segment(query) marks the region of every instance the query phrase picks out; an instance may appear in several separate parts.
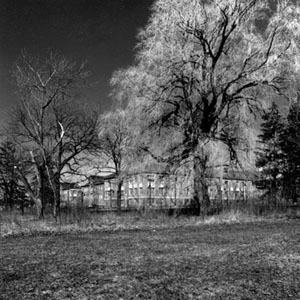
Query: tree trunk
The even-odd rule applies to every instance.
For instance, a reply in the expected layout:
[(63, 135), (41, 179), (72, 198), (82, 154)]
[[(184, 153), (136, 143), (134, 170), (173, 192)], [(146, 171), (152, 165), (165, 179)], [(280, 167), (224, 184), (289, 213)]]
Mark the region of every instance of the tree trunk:
[(4, 200), (5, 210), (8, 211), (8, 207), (9, 205), (8, 200), (8, 196), (6, 191), (4, 194)]
[(24, 215), (24, 200), (22, 200), (20, 204), (20, 208), (22, 216)]
[(40, 199), (42, 198), (37, 197), (39, 198), (35, 198), (34, 202), (35, 201), (37, 215), (39, 219), (43, 219), (44, 217), (44, 209), (45, 211), (43, 203), (44, 202)]
[(45, 180), (46, 182), (43, 172), (42, 168), (41, 166), (39, 170), (40, 174), (40, 185), (38, 195), (40, 196), (36, 197), (40, 199), (40, 212), (39, 219), (44, 218), (44, 214), (46, 209), (47, 199), (46, 201), (45, 188)]
[(9, 188), (8, 200), (9, 202), (10, 209), (13, 210), (14, 203), (13, 199), (14, 189), (14, 184), (12, 180), (11, 180)]
[(34, 202), (36, 207), (36, 212), (37, 216), (39, 219), (43, 219), (44, 217), (44, 208), (42, 204), (42, 201), (40, 197), (35, 195), (32, 191), (31, 189), (27, 189), (27, 192), (31, 198)]
[(203, 216), (207, 215), (210, 203), (208, 193), (208, 187), (205, 176), (205, 162), (197, 155), (195, 155), (193, 159), (193, 189), (192, 208), (192, 212), (193, 214), (198, 216), (202, 215)]
[(60, 216), (60, 206), (61, 202), (60, 193), (60, 185), (59, 176), (55, 175), (54, 184), (54, 189), (53, 193), (54, 197), (53, 210), (53, 214), (54, 218), (56, 218)]
[[(38, 178), (38, 182), (39, 184), (37, 190), (37, 196), (34, 191), (31, 187), (27, 179), (23, 173), (19, 170), (18, 169), (20, 177), (20, 178), (23, 183), (25, 187), (26, 191), (33, 201), (34, 201), (36, 208), (37, 217), (40, 219), (44, 217), (44, 209), (43, 207), (41, 197), (40, 199), (41, 185), (40, 178)], [(39, 172), (35, 173), (39, 176)]]
[(122, 179), (118, 179), (117, 188), (117, 213), (120, 214), (121, 214), (121, 211), (122, 207), (121, 209), (122, 193), (122, 189), (123, 181)]
[(297, 173), (296, 168), (294, 163), (293, 166), (293, 171), (291, 176), (290, 174), (290, 185), (291, 193), (292, 203), (293, 205), (297, 204), (298, 200), (297, 202)]
[(30, 151), (31, 157), (33, 162), (35, 166), (35, 176), (36, 174), (37, 183), (36, 194), (35, 194), (26, 178), (22, 172), (20, 172), (20, 175), (22, 180), (25, 185), (26, 189), (28, 193), (34, 201), (36, 206), (37, 214), (38, 218), (40, 219), (44, 218), (44, 214), (46, 205), (45, 188), (45, 178), (44, 173), (45, 167), (45, 163), (38, 163), (32, 151)]
[(60, 195), (60, 184), (56, 184), (55, 187), (55, 202), (56, 200), (55, 207), (55, 217), (61, 216), (60, 215), (60, 206), (61, 202)]

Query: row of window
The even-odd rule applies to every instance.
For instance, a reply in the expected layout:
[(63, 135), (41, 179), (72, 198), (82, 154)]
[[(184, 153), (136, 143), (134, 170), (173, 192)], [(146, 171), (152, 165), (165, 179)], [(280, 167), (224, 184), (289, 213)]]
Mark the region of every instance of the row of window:
[[(122, 189), (122, 199), (126, 195), (130, 198), (134, 198), (145, 197), (149, 198), (162, 197), (169, 197), (173, 198), (182, 197), (188, 197), (190, 193), (190, 187), (182, 187), (181, 184), (172, 188), (165, 187), (164, 183), (157, 184), (155, 185), (153, 181), (148, 184), (140, 182), (129, 181), (125, 183)], [(83, 188), (82, 191), (78, 190), (74, 190), (64, 191), (62, 196), (66, 200), (76, 199), (80, 197), (87, 200), (90, 198), (95, 200), (100, 199), (109, 200), (117, 197), (116, 185), (111, 182), (105, 182), (104, 185)], [(222, 193), (222, 197), (228, 198), (233, 196), (236, 198), (242, 196), (246, 191), (247, 187), (247, 183), (242, 181), (231, 181), (225, 180), (220, 189), (215, 185), (209, 187), (209, 195), (211, 199), (216, 198), (220, 190)]]

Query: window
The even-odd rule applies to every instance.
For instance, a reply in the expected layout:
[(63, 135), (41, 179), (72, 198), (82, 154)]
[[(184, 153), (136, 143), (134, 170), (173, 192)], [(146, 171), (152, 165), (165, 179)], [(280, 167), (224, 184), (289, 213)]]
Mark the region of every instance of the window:
[(243, 193), (246, 189), (246, 184), (247, 183), (243, 182), (241, 184), (241, 191), (243, 191)]
[(149, 181), (154, 182), (155, 181), (155, 177), (154, 174), (151, 174), (147, 175), (148, 182)]
[(162, 184), (160, 184), (159, 189), (159, 196), (164, 196), (164, 185)]
[(133, 188), (131, 186), (129, 189), (129, 196), (133, 197), (134, 196), (133, 193)]
[(133, 197), (133, 189), (132, 182), (130, 182), (129, 181), (128, 186), (129, 197)]
[(227, 199), (228, 201), (228, 181), (225, 180), (223, 186), (223, 199)]
[(139, 185), (139, 191), (140, 189), (139, 193), (140, 191), (140, 196), (144, 195), (143, 194), (143, 185), (141, 182)]
[(186, 196), (189, 196), (190, 191), (189, 187), (186, 187)]
[(155, 187), (153, 182), (149, 182), (148, 185), (148, 195), (149, 197), (153, 197), (154, 195), (154, 189)]

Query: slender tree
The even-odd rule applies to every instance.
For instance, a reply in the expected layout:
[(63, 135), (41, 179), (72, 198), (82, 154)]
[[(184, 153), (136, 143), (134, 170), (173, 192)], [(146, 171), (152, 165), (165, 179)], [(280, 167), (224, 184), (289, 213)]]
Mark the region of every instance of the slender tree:
[(118, 109), (115, 111), (102, 115), (99, 120), (99, 149), (102, 156), (103, 167), (110, 168), (115, 173), (117, 180), (117, 210), (119, 214), (121, 210), (122, 185), (128, 169), (130, 160), (133, 155), (132, 151), (133, 135), (134, 135), (130, 127), (129, 111)]
[(262, 116), (261, 133), (258, 137), (259, 139), (259, 145), (257, 153), (256, 166), (260, 171), (260, 177), (257, 183), (258, 188), (265, 190), (271, 201), (276, 205), (276, 201), (279, 191), (282, 190), (282, 183), (284, 168), (284, 154), (282, 148), (282, 140), (284, 137), (284, 122), (277, 105), (274, 101)]
[[(205, 146), (211, 141), (218, 140), (227, 145), (234, 159), (237, 137), (230, 134), (234, 132), (228, 125), (228, 116), (240, 115), (240, 109), (246, 105), (251, 112), (259, 107), (266, 94), (277, 93), (288, 86), (289, 80), (293, 79), (297, 66), (295, 58), (298, 50), (300, 7), (291, 1), (279, 1), (276, 10), (272, 12), (267, 0), (212, 0), (206, 1), (192, 0), (157, 0), (152, 8), (152, 14), (148, 23), (138, 36), (139, 41), (137, 47), (136, 61), (134, 65), (124, 70), (117, 71), (111, 81), (116, 96), (129, 102), (130, 109), (138, 109), (146, 128), (150, 129), (150, 134), (159, 135), (162, 128), (173, 128), (177, 131), (178, 143), (166, 152), (162, 159), (172, 161), (188, 161), (194, 171), (194, 194), (193, 199), (196, 204), (198, 215), (207, 202), (207, 186), (205, 182)], [(155, 152), (150, 145), (149, 151)], [(263, 28), (259, 28), (258, 24), (263, 24)]]

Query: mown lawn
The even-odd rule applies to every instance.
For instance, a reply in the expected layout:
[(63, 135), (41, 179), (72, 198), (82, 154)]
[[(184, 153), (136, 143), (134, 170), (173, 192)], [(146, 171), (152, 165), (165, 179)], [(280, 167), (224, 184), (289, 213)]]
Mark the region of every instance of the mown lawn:
[(224, 225), (204, 225), (167, 229), (136, 230), (44, 236), (10, 237), (0, 240), (0, 299), (125, 299), (228, 299), (232, 300), (237, 299), (300, 299), (300, 222), (296, 220)]

